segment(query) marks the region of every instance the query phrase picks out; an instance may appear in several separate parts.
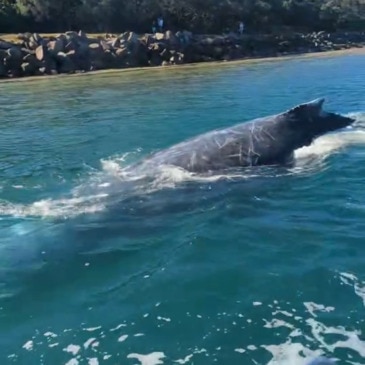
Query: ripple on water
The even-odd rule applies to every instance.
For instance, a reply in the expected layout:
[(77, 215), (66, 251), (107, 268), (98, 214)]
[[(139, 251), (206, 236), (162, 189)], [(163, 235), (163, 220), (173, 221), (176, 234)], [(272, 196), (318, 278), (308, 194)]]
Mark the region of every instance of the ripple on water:
[[(7, 363), (20, 364), (27, 358), (30, 363), (34, 360), (41, 364), (55, 363), (64, 364), (113, 364), (117, 363), (149, 365), (166, 364), (205, 364), (207, 360), (211, 363), (224, 361), (229, 358), (233, 363), (240, 362), (249, 363), (253, 361), (259, 364), (303, 365), (310, 359), (323, 355), (335, 358), (341, 356), (344, 364), (360, 364), (365, 358), (365, 342), (362, 338), (361, 330), (365, 323), (362, 315), (354, 311), (351, 315), (357, 318), (356, 325), (345, 325), (348, 321), (344, 318), (335, 325), (328, 324), (336, 317), (336, 311), (341, 308), (314, 302), (292, 303), (285, 301), (276, 300), (266, 303), (253, 300), (250, 307), (245, 307), (242, 301), (237, 301), (236, 308), (242, 306), (243, 312), (218, 312), (208, 316), (199, 313), (187, 312), (176, 312), (175, 317), (165, 320), (164, 311), (170, 309), (162, 303), (156, 303), (148, 314), (139, 315), (130, 322), (92, 327), (81, 324), (80, 328), (65, 328), (57, 331), (48, 330), (43, 333), (39, 330), (15, 352), (7, 355)], [(365, 302), (365, 282), (360, 282), (353, 274), (339, 273), (333, 279), (341, 286), (350, 288), (353, 294), (349, 299), (354, 300), (354, 295)], [(198, 332), (199, 344), (191, 344), (188, 333), (180, 332), (185, 321)], [(172, 340), (177, 345), (165, 350), (160, 341), (170, 335), (172, 328), (176, 331)], [(261, 340), (252, 342), (253, 336), (257, 332), (261, 333)], [(145, 329), (144, 334), (138, 331)]]

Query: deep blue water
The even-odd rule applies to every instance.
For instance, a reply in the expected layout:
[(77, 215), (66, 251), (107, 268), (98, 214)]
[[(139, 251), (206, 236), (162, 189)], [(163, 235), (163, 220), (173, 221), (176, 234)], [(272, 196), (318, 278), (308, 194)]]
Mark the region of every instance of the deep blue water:
[[(365, 162), (365, 54), (268, 62), (115, 73), (24, 81), (0, 84), (1, 107), (0, 168), (0, 364), (52, 365), (101, 364), (266, 364), (299, 365), (316, 355), (322, 354), (340, 359), (342, 364), (365, 364), (364, 312), (365, 298)], [(149, 153), (203, 132), (287, 109), (297, 104), (322, 96), (327, 98), (325, 109), (356, 116), (357, 122), (354, 128), (319, 138), (312, 146), (296, 151), (297, 166), (289, 171), (253, 169), (242, 176), (198, 177), (176, 170), (161, 170), (153, 180), (141, 182), (126, 174), (124, 167)]]

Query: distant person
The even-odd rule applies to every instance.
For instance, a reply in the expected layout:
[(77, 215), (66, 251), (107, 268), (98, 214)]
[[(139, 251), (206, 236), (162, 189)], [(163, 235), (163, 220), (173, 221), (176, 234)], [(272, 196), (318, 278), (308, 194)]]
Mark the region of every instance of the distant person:
[(244, 23), (241, 21), (239, 24), (239, 34), (242, 35), (244, 31), (245, 27)]
[(153, 20), (152, 27), (152, 33), (155, 34), (157, 30), (156, 22), (154, 21)]
[(157, 21), (159, 30), (161, 32), (163, 32), (164, 21), (162, 17), (163, 16), (160, 16)]

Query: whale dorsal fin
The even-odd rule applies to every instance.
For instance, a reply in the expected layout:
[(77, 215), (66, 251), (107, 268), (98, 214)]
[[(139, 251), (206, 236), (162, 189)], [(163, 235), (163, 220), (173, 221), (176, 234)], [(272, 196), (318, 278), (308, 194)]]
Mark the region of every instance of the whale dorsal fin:
[(291, 109), (287, 111), (287, 114), (297, 114), (303, 112), (308, 112), (312, 114), (318, 114), (322, 111), (322, 107), (325, 101), (325, 98), (319, 98), (309, 102), (298, 105)]

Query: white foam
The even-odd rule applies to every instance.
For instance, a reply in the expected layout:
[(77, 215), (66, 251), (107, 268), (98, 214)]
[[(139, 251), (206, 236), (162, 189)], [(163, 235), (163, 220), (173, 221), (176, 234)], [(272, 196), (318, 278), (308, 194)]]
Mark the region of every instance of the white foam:
[(171, 319), (169, 318), (167, 318), (159, 316), (156, 318), (161, 321), (170, 322), (171, 322)]
[(98, 330), (102, 328), (101, 326), (96, 326), (98, 327), (93, 327), (85, 328), (84, 330), (89, 332), (93, 332)]
[(193, 356), (193, 354), (190, 354), (185, 357), (186, 358), (175, 360), (176, 363), (181, 364), (185, 364), (189, 362)]
[(247, 351), (245, 349), (241, 348), (237, 348), (233, 351), (240, 353), (244, 353)]
[(127, 354), (127, 358), (132, 359), (136, 359), (141, 362), (139, 363), (142, 365), (156, 365), (163, 364), (162, 358), (163, 359), (165, 358), (165, 354), (162, 352), (155, 352), (145, 355), (144, 355), (136, 353), (132, 353), (128, 355)]
[(365, 283), (360, 283), (356, 276), (352, 274), (343, 272), (344, 273), (340, 273), (340, 278), (341, 282), (349, 286), (353, 287), (355, 294), (362, 300), (364, 307), (365, 305)]
[[(299, 343), (293, 343), (289, 340), (283, 344), (277, 345), (263, 345), (262, 348), (263, 348), (272, 354), (272, 359), (266, 365), (304, 365), (310, 360), (322, 354), (320, 350), (316, 351), (312, 351), (307, 348)], [(304, 356), (300, 355), (303, 354)]]
[(31, 351), (33, 348), (34, 344), (32, 340), (30, 340), (26, 342), (23, 346), (23, 348), (29, 351)]
[(78, 365), (79, 363), (79, 361), (75, 358), (70, 359), (67, 363), (64, 364), (67, 365)]
[(81, 347), (77, 345), (70, 344), (70, 346), (69, 344), (66, 348), (62, 349), (66, 352), (72, 353), (75, 356), (80, 351)]
[[(363, 341), (358, 337), (361, 336), (361, 331), (356, 330), (352, 331), (349, 331), (342, 327), (335, 327), (327, 326), (317, 321), (313, 318), (309, 318), (306, 322), (311, 328), (312, 334), (315, 339), (325, 348), (329, 351), (332, 352), (339, 348), (345, 348), (350, 349), (356, 352), (365, 359), (365, 341)], [(340, 342), (340, 340), (332, 344), (327, 343), (325, 339), (326, 335), (330, 335), (335, 334), (341, 335), (348, 338)]]
[(83, 346), (84, 346), (85, 350), (86, 349), (97, 339), (95, 338), (91, 338), (89, 339), (85, 342)]
[(317, 304), (313, 302), (303, 302), (304, 305), (308, 311), (312, 316), (317, 317), (317, 315), (315, 312), (315, 311), (326, 312), (330, 312), (335, 310), (335, 308), (330, 306), (327, 307), (321, 304)]
[(127, 335), (123, 335), (118, 338), (118, 342), (122, 342), (126, 341), (129, 336)]

